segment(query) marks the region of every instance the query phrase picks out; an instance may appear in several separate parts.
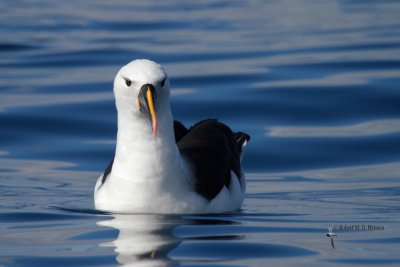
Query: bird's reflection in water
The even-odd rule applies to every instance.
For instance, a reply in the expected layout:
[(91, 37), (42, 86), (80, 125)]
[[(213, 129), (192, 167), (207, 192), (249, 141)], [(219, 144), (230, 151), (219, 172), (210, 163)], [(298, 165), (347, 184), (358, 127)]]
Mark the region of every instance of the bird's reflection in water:
[(114, 214), (114, 219), (101, 221), (96, 223), (101, 226), (111, 227), (119, 230), (118, 238), (113, 241), (100, 244), (100, 246), (111, 246), (115, 248), (117, 262), (125, 266), (160, 266), (173, 265), (174, 261), (167, 257), (169, 252), (179, 245), (181, 239), (173, 235), (173, 228), (182, 223), (181, 217), (168, 215), (153, 215), (139, 214), (141, 215)]
[[(216, 240), (230, 240), (242, 237), (222, 232), (206, 226), (215, 225), (223, 226), (226, 225), (241, 224), (235, 221), (230, 220), (228, 216), (214, 216), (200, 215), (202, 216), (134, 214), (130, 215), (124, 214), (114, 214), (111, 220), (98, 221), (97, 224), (101, 226), (110, 227), (119, 230), (118, 237), (113, 241), (105, 243), (101, 243), (100, 246), (114, 247), (117, 262), (124, 266), (162, 266), (179, 265), (181, 259), (179, 250), (185, 246), (186, 241), (205, 240), (212, 242)], [(177, 256), (175, 261), (169, 254), (173, 254)]]

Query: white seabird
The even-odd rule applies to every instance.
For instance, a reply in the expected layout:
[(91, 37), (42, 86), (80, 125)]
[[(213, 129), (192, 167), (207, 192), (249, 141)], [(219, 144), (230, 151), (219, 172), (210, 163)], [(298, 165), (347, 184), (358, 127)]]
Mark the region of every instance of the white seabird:
[(331, 225), (329, 224), (328, 226), (328, 230), (327, 237), (331, 238), (330, 239), (331, 244), (334, 249), (335, 249), (334, 241), (334, 237), (338, 235), (334, 233), (333, 232)]
[(246, 144), (250, 138), (247, 134), (241, 132), (235, 133), (227, 126), (215, 120), (204, 120), (187, 129), (179, 122), (173, 120), (170, 104), (170, 86), (167, 74), (159, 64), (145, 59), (133, 61), (121, 68), (114, 80), (114, 91), (118, 116), (118, 129), (115, 156), (103, 174), (99, 178), (94, 189), (94, 201), (96, 209), (115, 212), (144, 213), (217, 213), (239, 210), (242, 204), (245, 192), (245, 178), (240, 163)]

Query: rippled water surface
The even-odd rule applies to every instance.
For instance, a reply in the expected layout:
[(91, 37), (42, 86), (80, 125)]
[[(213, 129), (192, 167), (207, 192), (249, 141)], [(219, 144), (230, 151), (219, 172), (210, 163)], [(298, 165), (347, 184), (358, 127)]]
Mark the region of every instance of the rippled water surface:
[[(400, 96), (400, 3), (396, 1), (303, 1), (296, 1), (143, 1), (3, 1), (0, 5), (0, 174), (0, 266), (177, 266), (343, 266), (400, 265)], [(97, 179), (113, 156), (116, 133), (116, 114), (112, 91), (113, 78), (120, 67), (135, 58), (148, 58), (163, 63), (171, 78), (173, 111), (175, 118), (189, 125), (203, 118), (217, 118), (237, 130), (248, 132), (253, 137), (247, 148), (244, 163), (248, 179), (247, 196), (241, 211), (223, 215), (119, 215), (96, 212), (93, 208), (92, 190)], [(326, 235), (328, 224), (335, 225), (335, 250)]]

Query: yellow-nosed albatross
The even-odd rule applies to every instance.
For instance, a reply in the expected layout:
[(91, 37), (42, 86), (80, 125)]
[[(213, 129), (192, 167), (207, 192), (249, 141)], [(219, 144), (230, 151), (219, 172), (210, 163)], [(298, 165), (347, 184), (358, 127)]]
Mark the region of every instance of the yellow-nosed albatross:
[(118, 116), (118, 130), (115, 157), (97, 181), (94, 192), (95, 209), (117, 212), (152, 213), (218, 213), (238, 210), (242, 204), (245, 192), (245, 178), (240, 164), (245, 145), (250, 139), (249, 135), (241, 132), (235, 133), (226, 125), (211, 119), (200, 121), (189, 129), (185, 128), (182, 123), (173, 120), (170, 104), (170, 89), (168, 76), (160, 64), (147, 60), (135, 60), (120, 69), (114, 81), (114, 91)]

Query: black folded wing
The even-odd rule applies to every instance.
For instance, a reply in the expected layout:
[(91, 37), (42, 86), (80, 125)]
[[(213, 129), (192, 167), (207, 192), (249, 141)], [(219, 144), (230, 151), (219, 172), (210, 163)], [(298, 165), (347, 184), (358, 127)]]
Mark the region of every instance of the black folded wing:
[(177, 145), (181, 153), (189, 162), (194, 172), (194, 177), (195, 181), (194, 186), (195, 191), (210, 201), (219, 193), (224, 186), (229, 187), (231, 180), (231, 170), (235, 173), (238, 179), (241, 175), (240, 156), (243, 144), (251, 138), (246, 133), (233, 133), (229, 127), (215, 120), (210, 119), (201, 121), (196, 124), (188, 130), (180, 122), (174, 121), (174, 127), (176, 135)]

